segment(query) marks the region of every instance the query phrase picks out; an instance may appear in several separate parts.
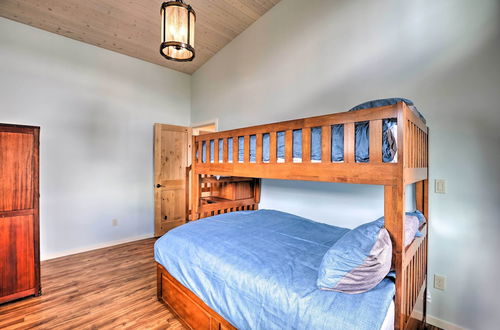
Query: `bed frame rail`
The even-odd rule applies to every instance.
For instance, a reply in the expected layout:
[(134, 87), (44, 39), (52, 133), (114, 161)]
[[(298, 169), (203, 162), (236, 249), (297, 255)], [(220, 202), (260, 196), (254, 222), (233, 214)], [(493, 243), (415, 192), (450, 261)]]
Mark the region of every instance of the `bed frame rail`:
[[(384, 119), (398, 118), (398, 114), (412, 112), (403, 102), (396, 105), (294, 120), (202, 135), (193, 138), (193, 154), (195, 174), (227, 175), (279, 179), (304, 180), (372, 184), (394, 184), (398, 177), (399, 163), (384, 163), (382, 157), (382, 124)], [(355, 125), (359, 122), (369, 122), (370, 145), (369, 163), (360, 163), (355, 161)], [(344, 162), (332, 162), (332, 143), (331, 130), (333, 125), (344, 125)], [(312, 128), (321, 128), (321, 162), (311, 162), (311, 132)], [(293, 132), (297, 130), (301, 130), (302, 140), (302, 155), (300, 162), (293, 162)], [(284, 132), (284, 160), (277, 159), (277, 132)], [(269, 162), (263, 162), (263, 134), (269, 134)], [(255, 161), (250, 161), (250, 139), (255, 135)], [(243, 145), (244, 157), (239, 162), (239, 139), (243, 139)], [(232, 156), (228, 155), (228, 143), (232, 144)], [(421, 125), (426, 126), (415, 115), (415, 119)], [(222, 141), (222, 150), (219, 149), (219, 141)], [(407, 174), (416, 178), (422, 175)], [(402, 131), (406, 130), (404, 125), (399, 125), (403, 127)]]
[(179, 319), (184, 326), (189, 329), (237, 330), (236, 328), (214, 311), (192, 292), (175, 279), (162, 265), (156, 262), (157, 272), (157, 296), (158, 300), (166, 305)]
[(193, 175), (192, 184), (192, 209), (190, 213), (190, 220), (196, 220), (207, 217), (238, 211), (257, 210), (260, 202), (260, 194), (261, 180), (257, 178), (233, 177), (229, 177), (219, 178), (215, 176), (202, 174), (203, 175)]

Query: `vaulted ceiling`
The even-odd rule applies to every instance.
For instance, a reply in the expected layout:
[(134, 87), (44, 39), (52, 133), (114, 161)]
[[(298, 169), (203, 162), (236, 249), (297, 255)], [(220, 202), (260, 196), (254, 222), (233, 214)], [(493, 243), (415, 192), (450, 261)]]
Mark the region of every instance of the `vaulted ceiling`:
[(50, 0), (0, 0), (0, 16), (87, 43), (190, 74), (194, 72), (222, 48), (281, 0), (186, 0), (195, 10), (197, 15), (196, 30), (196, 58), (191, 62), (179, 63), (166, 60), (159, 54), (160, 36), (160, 12), (161, 0)]

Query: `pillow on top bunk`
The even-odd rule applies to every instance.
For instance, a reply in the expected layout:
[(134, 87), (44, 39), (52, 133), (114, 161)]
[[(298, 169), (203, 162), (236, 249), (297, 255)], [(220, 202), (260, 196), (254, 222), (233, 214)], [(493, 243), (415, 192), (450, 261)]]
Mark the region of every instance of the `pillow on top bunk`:
[(348, 232), (337, 241), (326, 253), (323, 257), (319, 270), (317, 285), (321, 290), (330, 290), (352, 294), (366, 292), (374, 287), (387, 275), (391, 268), (392, 256), (392, 245), (391, 240), (387, 231), (384, 227), (384, 217), (377, 220), (360, 226)]
[(419, 117), (425, 124), (427, 122), (426, 121), (422, 114), (420, 113), (411, 100), (404, 98), (387, 98), (385, 99), (379, 99), (366, 102), (365, 102), (350, 109), (349, 111), (354, 111), (363, 109), (379, 107), (393, 105), (399, 102), (403, 102), (411, 108)]

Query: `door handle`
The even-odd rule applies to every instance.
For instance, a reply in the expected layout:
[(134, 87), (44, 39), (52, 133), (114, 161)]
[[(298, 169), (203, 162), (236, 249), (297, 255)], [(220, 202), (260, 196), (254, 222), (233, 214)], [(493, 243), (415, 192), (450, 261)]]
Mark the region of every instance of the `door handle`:
[(160, 188), (163, 186), (161, 184), (157, 184), (156, 187), (156, 188)]

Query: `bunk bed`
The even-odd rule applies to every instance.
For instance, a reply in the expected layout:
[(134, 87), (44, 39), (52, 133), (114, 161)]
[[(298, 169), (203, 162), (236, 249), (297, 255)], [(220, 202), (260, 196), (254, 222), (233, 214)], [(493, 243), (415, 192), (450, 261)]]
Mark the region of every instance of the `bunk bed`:
[[(426, 306), (428, 238), (428, 128), (425, 120), (411, 104), (403, 99), (381, 106), (374, 102), (370, 108), (357, 108), (352, 111), (219, 132), (193, 137), (191, 177), (191, 201), (190, 220), (194, 224), (191, 238), (187, 235), (184, 242), (199, 241), (199, 249), (194, 245), (188, 249), (198, 252), (185, 258), (213, 259), (219, 257), (214, 254), (201, 257), (204, 242), (215, 240), (210, 246), (225, 245), (229, 237), (217, 234), (214, 225), (231, 227), (233, 213), (264, 217), (265, 211), (257, 211), (260, 200), (261, 178), (380, 185), (384, 186), (384, 225), (392, 242), (392, 262), (394, 290), (390, 295), (394, 308), (394, 329), (416, 328), (425, 324)], [(189, 328), (234, 329), (234, 325), (212, 309), (216, 302), (203, 300), (169, 272), (155, 246), (157, 265), (157, 287), (158, 299), (166, 304)], [(405, 187), (410, 184), (415, 184), (416, 207), (427, 219), (419, 229), (421, 234), (408, 245), (405, 244)], [(194, 276), (188, 266), (176, 271), (177, 277)], [(199, 219), (209, 218), (199, 222), (211, 228), (197, 233), (195, 224)], [(274, 214), (273, 218), (293, 219), (291, 215)], [(295, 219), (303, 226), (307, 226), (307, 220)], [(328, 228), (322, 228), (315, 236), (321, 236), (321, 231), (328, 232)], [(169, 247), (173, 254), (182, 252)], [(261, 222), (263, 226), (273, 224), (269, 222)], [(357, 300), (351, 298), (346, 304)], [(232, 235), (238, 232), (227, 231)], [(252, 275), (259, 278), (258, 272)]]

